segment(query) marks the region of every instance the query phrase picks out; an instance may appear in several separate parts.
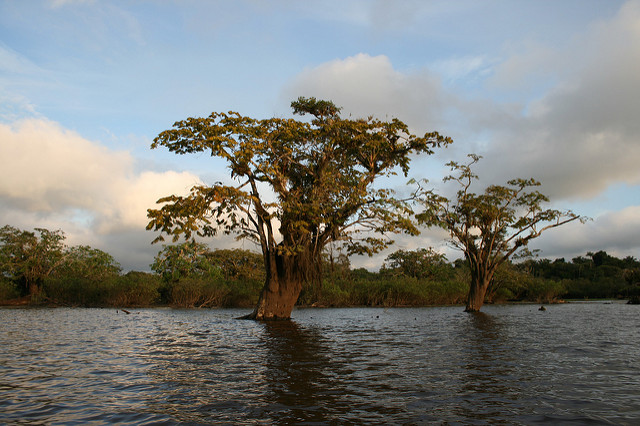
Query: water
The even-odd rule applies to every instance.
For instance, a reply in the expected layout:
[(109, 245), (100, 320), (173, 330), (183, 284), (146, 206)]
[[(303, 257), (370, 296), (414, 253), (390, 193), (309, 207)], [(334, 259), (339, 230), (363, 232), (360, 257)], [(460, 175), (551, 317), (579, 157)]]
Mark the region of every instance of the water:
[(640, 310), (637, 306), (600, 302), (548, 306), (544, 313), (532, 305), (486, 306), (482, 315), (463, 314), (461, 307), (406, 309), (297, 309), (291, 322), (261, 323), (233, 319), (246, 311), (230, 310), (181, 310), (161, 309), (133, 310), (130, 316), (112, 309), (0, 309), (0, 423), (41, 424), (107, 423), (132, 424), (363, 424), (464, 424), (509, 423), (640, 424)]

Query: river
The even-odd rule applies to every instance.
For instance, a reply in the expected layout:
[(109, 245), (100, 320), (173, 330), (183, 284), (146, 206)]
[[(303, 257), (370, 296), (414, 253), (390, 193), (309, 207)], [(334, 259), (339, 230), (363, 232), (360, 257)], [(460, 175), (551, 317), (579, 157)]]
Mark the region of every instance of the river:
[(48, 308), (0, 308), (0, 423), (41, 424), (306, 424), (466, 424), (509, 423), (640, 424), (640, 307), (616, 302), (552, 304), (543, 312), (534, 305), (485, 306), (483, 314), (464, 314), (461, 307), (399, 308), (295, 309), (292, 321), (264, 323), (234, 319), (247, 311), (225, 310), (130, 309), (131, 315), (112, 309)]

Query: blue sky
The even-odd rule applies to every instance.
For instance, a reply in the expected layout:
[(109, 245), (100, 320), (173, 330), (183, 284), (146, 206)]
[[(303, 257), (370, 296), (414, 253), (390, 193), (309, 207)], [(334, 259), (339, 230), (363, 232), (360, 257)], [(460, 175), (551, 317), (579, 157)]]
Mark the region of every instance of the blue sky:
[[(549, 232), (533, 244), (546, 257), (571, 257), (602, 249), (618, 256), (640, 256), (640, 1), (591, 0), (381, 1), (198, 1), (0, 0), (0, 223), (27, 229), (42, 227), (65, 230), (69, 244), (88, 244), (112, 253), (125, 269), (146, 270), (160, 247), (149, 245), (154, 236), (145, 230), (146, 212), (162, 194), (185, 193), (194, 183), (226, 179), (224, 165), (207, 157), (175, 156), (149, 147), (154, 137), (180, 119), (231, 110), (259, 118), (290, 115), (289, 101), (303, 95), (332, 100), (354, 116), (399, 117), (418, 133), (435, 130), (454, 138), (454, 145), (429, 158), (416, 158), (411, 175), (428, 178), (438, 188), (449, 160), (463, 161), (471, 151), (484, 157), (478, 169), (483, 184), (502, 183), (513, 177), (533, 177), (540, 180), (554, 207), (569, 208), (594, 219), (584, 225), (574, 224)], [(420, 238), (398, 238), (393, 250), (432, 246), (454, 258), (441, 231), (426, 231)], [(354, 266), (378, 267), (382, 257), (351, 259)], [(233, 243), (225, 239), (210, 242), (217, 247)]]

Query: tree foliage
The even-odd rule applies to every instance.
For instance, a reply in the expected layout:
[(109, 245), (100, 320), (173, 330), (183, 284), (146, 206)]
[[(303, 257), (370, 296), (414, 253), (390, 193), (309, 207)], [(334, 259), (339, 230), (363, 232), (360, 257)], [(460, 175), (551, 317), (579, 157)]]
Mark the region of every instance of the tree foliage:
[(547, 259), (527, 260), (518, 266), (530, 273), (532, 277), (564, 283), (567, 298), (626, 298), (640, 295), (640, 261), (630, 256), (621, 259), (613, 256), (601, 250), (597, 252), (588, 252), (586, 256), (578, 256), (569, 261), (562, 258), (551, 260)]
[(381, 268), (381, 273), (390, 273), (420, 279), (437, 279), (444, 278), (452, 273), (452, 268), (447, 262), (446, 257), (442, 254), (437, 252), (431, 248), (423, 248), (415, 250), (398, 250), (388, 256)]
[(60, 230), (52, 231), (42, 228), (36, 228), (34, 232), (24, 231), (10, 225), (6, 225), (0, 229), (0, 274), (18, 284), (23, 293), (37, 294), (44, 278), (48, 276), (61, 264), (64, 254), (64, 233)]
[(20, 295), (31, 295), (31, 301), (42, 301), (49, 297), (49, 301), (67, 303), (72, 300), (78, 301), (80, 293), (88, 301), (85, 290), (111, 279), (119, 277), (121, 270), (119, 265), (111, 255), (103, 251), (86, 246), (67, 246), (64, 242), (66, 238), (62, 230), (51, 231), (43, 228), (35, 228), (34, 232), (24, 231), (12, 226), (6, 225), (0, 229), (0, 274), (5, 284), (8, 282), (15, 286)]
[(448, 176), (443, 180), (456, 182), (459, 188), (455, 199), (451, 200), (432, 191), (423, 191), (422, 203), (426, 209), (416, 216), (419, 222), (428, 226), (437, 226), (449, 231), (452, 245), (462, 251), (467, 259), (471, 274), (471, 282), (467, 311), (477, 311), (482, 306), (486, 292), (498, 267), (519, 251), (525, 249), (530, 241), (538, 237), (545, 231), (578, 219), (585, 220), (573, 212), (542, 208), (542, 204), (549, 201), (547, 197), (533, 188), (539, 186), (539, 182), (533, 179), (515, 179), (508, 181), (506, 185), (491, 185), (479, 194), (472, 192), (472, 185), (478, 176), (473, 173), (472, 166), (479, 161), (481, 157), (470, 153), (471, 162), (464, 164), (453, 162), (446, 164), (457, 174)]
[(226, 280), (245, 281), (264, 281), (264, 262), (261, 255), (250, 250), (238, 249), (218, 249), (206, 254), (210, 261), (219, 267), (223, 276)]
[[(328, 243), (340, 241), (348, 253), (373, 254), (393, 243), (387, 235), (398, 232), (419, 233), (410, 217), (411, 210), (406, 200), (397, 199), (391, 189), (373, 187), (378, 178), (408, 172), (411, 154), (432, 153), (434, 147), (450, 143), (450, 139), (433, 132), (420, 137), (412, 134), (401, 120), (382, 121), (371, 117), (364, 119), (340, 118), (340, 109), (331, 102), (309, 98), (300, 98), (291, 104), (294, 114), (309, 116), (309, 120), (275, 118), (258, 120), (235, 113), (213, 113), (207, 118), (189, 118), (175, 123), (173, 129), (162, 132), (154, 141), (152, 148), (163, 146), (177, 154), (205, 152), (225, 160), (236, 185), (219, 183), (194, 186), (187, 196), (173, 195), (159, 199), (160, 208), (148, 210), (148, 228), (173, 236), (175, 242), (181, 237), (189, 239), (192, 235), (211, 236), (221, 232), (252, 240), (262, 249), (267, 280), (261, 301), (267, 300), (269, 294), (274, 295), (273, 304), (281, 305), (284, 297), (297, 299), (302, 283), (320, 279), (322, 252)], [(262, 317), (288, 316), (286, 306), (278, 313), (256, 314)]]
[(84, 245), (65, 248), (61, 261), (55, 269), (53, 275), (64, 277), (72, 276), (80, 279), (97, 281), (113, 277), (119, 275), (121, 271), (121, 267), (112, 255), (101, 250)]
[[(177, 255), (177, 261), (163, 262), (158, 274), (131, 271), (123, 275), (118, 264), (108, 253), (86, 246), (63, 247), (61, 254), (50, 273), (39, 281), (37, 297), (19, 297), (27, 291), (23, 275), (10, 275), (10, 262), (0, 262), (0, 304), (45, 303), (56, 306), (88, 306), (136, 307), (162, 304), (181, 307), (250, 307), (257, 302), (264, 277), (263, 259), (260, 254), (247, 250), (210, 250), (205, 246), (186, 242), (160, 251), (156, 260)], [(323, 284), (322, 288), (306, 287), (300, 295), (300, 302), (309, 305), (332, 306), (413, 306), (461, 304), (469, 290), (470, 272), (468, 259), (457, 259), (452, 263), (445, 262), (443, 256), (430, 249), (411, 250), (399, 250), (389, 255), (379, 272), (351, 268), (348, 257), (343, 253), (326, 250), (323, 257)], [(563, 258), (553, 260), (536, 258), (525, 250), (518, 250), (527, 255), (516, 263), (506, 260), (496, 270), (486, 293), (486, 300), (492, 303), (520, 300), (550, 303), (562, 298), (578, 299), (611, 298), (640, 300), (640, 262), (633, 257), (618, 258), (603, 251), (591, 252), (568, 261)], [(5, 226), (3, 236), (29, 237), (32, 233)], [(168, 265), (174, 265), (179, 273), (174, 273)], [(3, 254), (9, 253), (8, 247), (2, 246)], [(34, 236), (39, 238), (40, 232), (35, 230)]]
[(157, 254), (151, 266), (152, 270), (161, 276), (167, 281), (176, 281), (182, 278), (209, 276), (219, 274), (219, 269), (216, 265), (211, 263), (208, 258), (210, 251), (208, 247), (204, 244), (193, 241), (189, 241), (180, 244), (170, 245), (165, 245), (161, 251)]

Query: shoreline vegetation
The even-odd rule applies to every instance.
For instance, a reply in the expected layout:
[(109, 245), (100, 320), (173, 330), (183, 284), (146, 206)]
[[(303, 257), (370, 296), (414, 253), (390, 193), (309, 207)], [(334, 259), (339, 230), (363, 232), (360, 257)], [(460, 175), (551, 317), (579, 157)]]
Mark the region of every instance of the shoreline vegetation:
[[(115, 309), (126, 314), (132, 314), (129, 310), (142, 309), (185, 309), (189, 310), (216, 309), (252, 309), (254, 306), (225, 306), (189, 307), (167, 304), (158, 303), (150, 305), (136, 305), (126, 306), (104, 305), (81, 305), (48, 303), (42, 301), (36, 304), (30, 302), (29, 297), (24, 297), (16, 299), (0, 301), (0, 308), (52, 308), (50, 309), (63, 308), (94, 309)], [(623, 304), (640, 304), (640, 303), (634, 302), (635, 298), (623, 298), (621, 299), (601, 298), (595, 299), (558, 299), (548, 303), (524, 300), (520, 301), (503, 301), (484, 304), (491, 306), (530, 305), (534, 307), (542, 307), (552, 305), (558, 305), (582, 303), (600, 303), (609, 304), (613, 302)], [(319, 309), (352, 308), (356, 309), (367, 308), (401, 309), (418, 308), (431, 308), (454, 307), (464, 308), (465, 302), (453, 304), (438, 304), (412, 305), (408, 304), (388, 305), (323, 305), (315, 303), (311, 305), (303, 304), (296, 304), (294, 309)], [(542, 311), (547, 309), (537, 309)]]
[[(4, 227), (5, 235), (11, 230), (14, 237), (25, 237), (22, 245), (15, 239), (4, 238), (0, 250), (0, 306), (111, 307), (118, 308), (154, 307), (197, 308), (254, 308), (265, 280), (262, 255), (248, 250), (234, 249), (211, 250), (204, 244), (192, 242), (164, 246), (151, 266), (152, 272), (131, 271), (124, 274), (113, 257), (99, 250), (88, 247), (65, 247), (63, 233), (40, 230), (41, 238), (29, 239), (35, 234)], [(419, 249), (412, 251), (399, 250), (388, 256), (379, 271), (372, 272), (362, 268), (352, 269), (347, 256), (327, 254), (323, 260), (323, 279), (303, 288), (296, 307), (415, 307), (465, 305), (470, 280), (468, 267), (462, 259), (450, 262), (432, 249)], [(496, 272), (485, 300), (487, 304), (523, 303), (551, 304), (569, 300), (619, 299), (640, 303), (640, 262), (632, 257), (620, 259), (600, 251), (566, 261), (562, 259), (549, 260), (530, 257), (517, 263), (506, 262)]]

